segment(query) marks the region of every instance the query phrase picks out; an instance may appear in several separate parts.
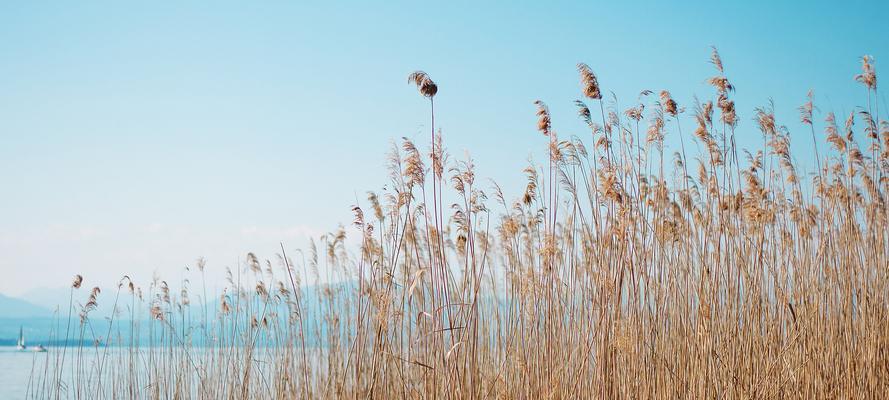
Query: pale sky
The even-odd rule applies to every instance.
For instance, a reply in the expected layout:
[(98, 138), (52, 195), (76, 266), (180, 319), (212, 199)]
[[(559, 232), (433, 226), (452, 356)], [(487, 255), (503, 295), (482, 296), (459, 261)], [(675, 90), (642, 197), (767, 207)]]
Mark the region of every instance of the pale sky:
[(696, 4), (610, 2), (452, 3), (425, 9), (413, 3), (350, 3), (305, 5), (300, 2), (179, 2), (131, 4), (89, 1), (81, 2), (3, 2), (0, 7), (0, 263), (0, 293), (18, 295), (33, 288), (66, 286), (74, 273), (84, 274), (89, 285), (111, 285), (126, 273), (146, 283), (154, 271), (169, 277), (201, 255), (209, 260), (209, 272), (219, 276), (249, 250), (271, 258), (282, 240), (290, 248), (305, 247), (307, 240), (351, 221), (350, 205), (387, 183), (383, 161), (391, 141), (406, 136), (427, 148), (428, 105), (406, 81), (408, 73), (422, 68), (438, 83), (437, 125), (443, 129), (447, 147), (458, 157), (469, 151), (475, 159), (480, 177), (498, 180), (515, 197), (529, 156), (542, 160), (544, 142), (536, 131), (533, 100), (545, 100), (552, 110), (554, 127), (562, 136), (587, 134), (575, 114), (573, 100), (580, 97), (575, 63), (586, 62), (596, 71), (604, 91), (617, 93), (622, 108), (632, 105), (641, 89), (670, 90), (680, 105), (691, 109), (694, 96), (709, 98), (714, 92), (704, 82), (714, 71), (708, 62), (711, 44), (720, 49), (729, 79), (736, 85), (741, 146), (759, 144), (760, 137), (751, 120), (754, 108), (774, 100), (780, 121), (803, 138), (794, 142), (801, 165), (812, 166), (808, 132), (799, 126), (796, 111), (812, 88), (821, 112), (845, 113), (866, 102), (864, 89), (853, 81), (863, 54), (875, 56), (878, 76), (889, 59), (888, 2), (740, 2), (700, 2)]

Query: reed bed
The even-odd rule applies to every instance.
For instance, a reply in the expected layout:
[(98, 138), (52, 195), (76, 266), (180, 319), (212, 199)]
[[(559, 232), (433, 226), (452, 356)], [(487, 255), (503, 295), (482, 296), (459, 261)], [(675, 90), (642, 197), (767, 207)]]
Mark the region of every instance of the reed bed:
[[(880, 119), (874, 60), (865, 56), (857, 80), (868, 100), (842, 122), (832, 113), (818, 113), (811, 94), (798, 112), (807, 131), (791, 135), (767, 105), (750, 118), (736, 115), (732, 85), (714, 48), (711, 98), (680, 106), (668, 91), (642, 91), (638, 105), (620, 110), (604, 94), (590, 66), (578, 64), (583, 99), (576, 101), (579, 116), (590, 129), (583, 137), (558, 137), (546, 103), (536, 102), (540, 144), (548, 149), (545, 165), (528, 165), (525, 191), (509, 198), (498, 186), (478, 183), (472, 159), (453, 159), (445, 152), (443, 134), (435, 130), (434, 100), (439, 88), (427, 73), (416, 72), (408, 78), (430, 105), (430, 151), (407, 139), (394, 145), (388, 157), (390, 181), (385, 192), (367, 194), (367, 203), (353, 207), (360, 246), (349, 247), (344, 228), (313, 241), (305, 252), (279, 255), (267, 262), (252, 254), (228, 274), (228, 287), (209, 297), (202, 286), (182, 280), (179, 294), (158, 278), (144, 291), (125, 277), (116, 291), (93, 289), (83, 306), (72, 300), (73, 311), (57, 334), (86, 344), (50, 352), (44, 364), (37, 366), (28, 391), (32, 398), (161, 399), (420, 398), (429, 399), (706, 398), (747, 399), (878, 398), (889, 394), (889, 231), (886, 194), (889, 189), (889, 123)], [(100, 297), (120, 310), (102, 333), (93, 330), (89, 315)], [(790, 152), (791, 139), (811, 143), (818, 170), (800, 171)], [(737, 134), (762, 136), (762, 147), (742, 150), (735, 145)], [(205, 266), (198, 261), (187, 276), (201, 283)], [(72, 299), (84, 297), (80, 276), (72, 286)], [(665, 137), (680, 145), (668, 151)]]

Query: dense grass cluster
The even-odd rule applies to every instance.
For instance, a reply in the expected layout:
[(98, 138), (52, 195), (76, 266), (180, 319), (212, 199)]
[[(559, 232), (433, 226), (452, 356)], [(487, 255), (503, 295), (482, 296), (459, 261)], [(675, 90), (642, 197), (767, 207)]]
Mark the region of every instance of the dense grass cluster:
[[(768, 107), (757, 109), (751, 125), (736, 115), (732, 86), (714, 49), (713, 98), (682, 108), (667, 91), (641, 93), (639, 105), (622, 111), (603, 99), (597, 78), (587, 64), (578, 65), (584, 101), (576, 101), (580, 117), (591, 129), (586, 137), (558, 138), (545, 103), (537, 102), (539, 123), (550, 156), (544, 166), (528, 166), (526, 190), (515, 199), (477, 182), (472, 159), (456, 161), (447, 156), (432, 113), (431, 150), (427, 155), (408, 139), (393, 148), (388, 160), (391, 182), (383, 193), (368, 193), (366, 206), (353, 208), (361, 247), (349, 250), (343, 230), (325, 236), (303, 253), (278, 255), (277, 262), (263, 262), (252, 254), (229, 275), (229, 288), (211, 297), (186, 281), (178, 295), (158, 279), (144, 293), (125, 278), (116, 292), (102, 294), (121, 311), (105, 333), (92, 331), (89, 317), (98, 289), (59, 336), (98, 341), (95, 345), (50, 352), (46, 364), (36, 366), (28, 394), (37, 398), (430, 398), (464, 399), (659, 398), (874, 398), (889, 392), (889, 230), (886, 194), (889, 190), (889, 124), (879, 118), (876, 76), (871, 59), (865, 56), (858, 82), (867, 90), (867, 105), (850, 114), (843, 125), (833, 113), (819, 114), (811, 99), (798, 110), (809, 131), (792, 135), (811, 144), (818, 170), (799, 171), (790, 152), (791, 135)], [(416, 72), (409, 77), (432, 107), (438, 88), (426, 73)], [(762, 148), (737, 149), (736, 132), (762, 135)], [(675, 155), (665, 154), (664, 137), (677, 135)], [(196, 283), (205, 268), (200, 262), (191, 272)]]

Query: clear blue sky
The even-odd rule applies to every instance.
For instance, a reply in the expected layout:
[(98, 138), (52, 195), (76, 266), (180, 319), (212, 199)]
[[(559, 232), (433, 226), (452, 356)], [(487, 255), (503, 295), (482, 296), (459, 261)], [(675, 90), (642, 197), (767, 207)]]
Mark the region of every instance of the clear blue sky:
[(477, 161), (479, 176), (496, 179), (515, 195), (529, 155), (541, 160), (544, 141), (535, 130), (534, 99), (545, 100), (552, 109), (555, 129), (563, 136), (585, 133), (571, 102), (580, 96), (575, 63), (590, 63), (606, 92), (615, 92), (626, 108), (642, 89), (669, 89), (679, 103), (690, 107), (694, 94), (706, 99), (714, 93), (703, 81), (714, 73), (708, 61), (711, 44), (720, 48), (729, 78), (736, 86), (742, 146), (760, 143), (751, 120), (753, 108), (774, 100), (782, 122), (798, 135), (796, 156), (803, 165), (812, 165), (807, 132), (798, 126), (796, 110), (811, 87), (821, 111), (847, 112), (866, 101), (864, 89), (853, 81), (863, 54), (874, 55), (879, 77), (889, 59), (889, 2), (700, 2), (696, 4), (607, 2), (477, 4), (470, 2), (424, 8), (415, 3), (351, 3), (306, 5), (301, 2), (156, 2), (152, 3), (88, 2), (3, 2), (0, 6), (0, 272), (0, 293), (19, 294), (37, 286), (64, 286), (74, 272), (86, 275), (88, 284), (111, 282), (126, 272), (146, 280), (154, 270), (171, 275), (198, 256), (206, 256), (217, 274), (250, 249), (268, 258), (282, 239), (291, 247), (305, 246), (305, 239), (351, 221), (349, 205), (385, 184), (384, 155), (391, 141), (406, 135), (427, 146), (427, 104), (405, 80), (410, 71), (424, 69), (438, 82), (437, 119), (452, 153), (460, 157), (467, 149)]

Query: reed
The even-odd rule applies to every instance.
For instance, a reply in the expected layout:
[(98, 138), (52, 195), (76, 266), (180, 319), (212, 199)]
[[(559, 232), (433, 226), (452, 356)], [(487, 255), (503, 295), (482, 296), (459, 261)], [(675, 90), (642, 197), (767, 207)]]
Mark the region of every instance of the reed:
[[(582, 137), (556, 135), (556, 124), (543, 101), (536, 102), (539, 131), (546, 137), (547, 165), (526, 167), (526, 190), (510, 199), (496, 183), (487, 188), (477, 182), (472, 158), (450, 160), (434, 124), (434, 97), (439, 89), (426, 72), (415, 72), (408, 79), (430, 103), (431, 151), (427, 158), (410, 139), (394, 145), (388, 157), (389, 182), (381, 193), (368, 193), (366, 204), (353, 206), (359, 247), (347, 246), (345, 227), (325, 235), (291, 260), (285, 251), (266, 261), (251, 253), (228, 274), (222, 294), (191, 293), (187, 279), (204, 280), (205, 261), (188, 270), (178, 294), (158, 278), (144, 291), (125, 277), (114, 296), (115, 316), (100, 333), (90, 327), (90, 312), (104, 297), (96, 287), (81, 308), (80, 341), (67, 356), (50, 356), (36, 371), (27, 393), (34, 398), (270, 398), (427, 398), (431, 399), (540, 398), (727, 398), (876, 398), (889, 392), (889, 217), (886, 194), (889, 189), (889, 123), (879, 117), (874, 59), (863, 57), (863, 71), (855, 79), (865, 87), (868, 104), (839, 127), (832, 112), (821, 117), (810, 92), (799, 113), (812, 138), (818, 171), (806, 174), (794, 163), (790, 143), (797, 138), (776, 119), (773, 105), (757, 108), (750, 124), (738, 115), (722, 60), (714, 48), (711, 59), (716, 71), (711, 98), (695, 99), (689, 116), (668, 91), (642, 91), (635, 106), (624, 110), (603, 101), (599, 80), (587, 64), (577, 64), (583, 97), (599, 103), (599, 117), (578, 99), (579, 116), (591, 130)], [(734, 139), (737, 134), (763, 136), (760, 149), (739, 149)], [(681, 121), (693, 123), (692, 146), (686, 146)], [(665, 154), (668, 143), (680, 143), (675, 155)], [(817, 119), (823, 118), (823, 135), (816, 132)], [(71, 298), (83, 280), (78, 275)]]

